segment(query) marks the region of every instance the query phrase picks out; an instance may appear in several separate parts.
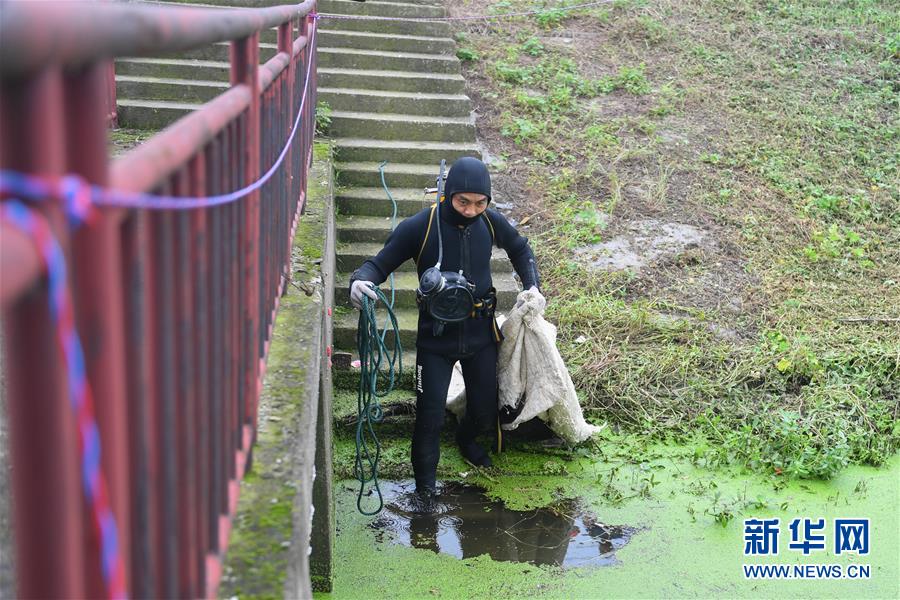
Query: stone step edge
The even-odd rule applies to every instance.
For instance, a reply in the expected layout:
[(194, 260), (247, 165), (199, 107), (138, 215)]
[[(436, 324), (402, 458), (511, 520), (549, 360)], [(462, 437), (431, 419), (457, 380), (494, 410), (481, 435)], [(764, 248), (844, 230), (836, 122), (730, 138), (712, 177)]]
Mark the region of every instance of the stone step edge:
[(163, 100), (144, 100), (138, 99), (118, 98), (116, 103), (122, 106), (137, 108), (159, 108), (185, 110), (196, 110), (202, 107), (205, 103), (198, 103), (178, 102)]
[(447, 54), (437, 54), (419, 53), (388, 51), (382, 51), (333, 47), (324, 47), (320, 46), (317, 50), (320, 52), (349, 55), (357, 55), (365, 57), (394, 58), (416, 59), (446, 62), (455, 61), (459, 61), (455, 55)]
[(422, 115), (411, 115), (399, 113), (375, 113), (352, 111), (331, 111), (332, 120), (339, 118), (366, 120), (400, 122), (408, 121), (413, 122), (432, 123), (438, 126), (445, 124), (460, 125), (470, 125), (474, 126), (474, 121), (471, 116), (463, 117), (437, 117)]
[(229, 89), (230, 83), (219, 81), (203, 80), (172, 78), (161, 78), (149, 76), (144, 76), (122, 75), (117, 74), (115, 80), (118, 81), (134, 83), (151, 83), (155, 84), (159, 83), (179, 85), (189, 85), (207, 87), (213, 87), (221, 89)]
[(317, 91), (320, 94), (339, 94), (359, 96), (371, 96), (389, 98), (420, 100), (434, 100), (457, 101), (469, 100), (468, 96), (464, 94), (447, 94), (420, 92), (402, 92), (387, 90), (377, 90), (350, 88), (319, 87)]
[[(366, 254), (373, 256), (384, 246), (384, 242), (362, 241), (355, 242), (336, 242), (336, 255), (344, 255), (352, 253)], [(491, 261), (501, 261), (508, 258), (506, 251), (498, 247), (492, 247)], [(387, 231), (391, 229), (390, 224), (390, 217), (384, 218), (388, 223)], [(403, 221), (405, 217), (397, 216), (397, 224)], [(508, 272), (513, 272), (511, 267)], [(340, 224), (337, 228), (340, 229)]]
[[(335, 189), (335, 197), (345, 198), (370, 199), (380, 194), (382, 199), (387, 202), (388, 200), (382, 187), (344, 186), (337, 185)], [(395, 188), (390, 188), (393, 196), (397, 199), (409, 202), (419, 201), (423, 193), (423, 188), (413, 187), (397, 187)], [(434, 200), (429, 200), (429, 205)]]
[(392, 34), (366, 31), (346, 30), (327, 28), (319, 28), (318, 34), (334, 34), (347, 35), (353, 37), (367, 37), (393, 39), (400, 39), (412, 41), (435, 42), (455, 42), (454, 38), (448, 37), (427, 36), (404, 34)]
[(132, 57), (128, 58), (116, 58), (115, 62), (148, 64), (182, 65), (204, 67), (214, 67), (230, 69), (230, 63), (223, 61), (214, 61), (194, 59), (160, 58), (152, 57)]
[(479, 145), (465, 142), (419, 142), (412, 140), (387, 140), (368, 138), (352, 138), (342, 137), (340, 138), (332, 138), (332, 143), (337, 147), (353, 147), (402, 149), (406, 148), (416, 150), (439, 150), (443, 149), (452, 150), (480, 150)]
[[(506, 293), (515, 289), (518, 293), (518, 285), (513, 275), (514, 271), (511, 269), (507, 271), (498, 272), (493, 274), (494, 287), (497, 289), (498, 293)], [(415, 272), (399, 272), (395, 274), (395, 280), (400, 279), (399, 283), (395, 284), (395, 290), (414, 291), (418, 286), (418, 277)], [(346, 290), (351, 276), (353, 272), (340, 272), (336, 274), (334, 287), (338, 290)]]
[[(417, 174), (429, 174), (433, 173), (437, 179), (438, 165), (428, 163), (424, 164), (402, 163), (388, 163), (383, 171), (387, 174), (394, 173)], [(339, 172), (354, 170), (352, 171), (378, 172), (381, 163), (364, 161), (366, 162), (334, 162), (334, 169)]]
[(320, 75), (324, 74), (343, 75), (372, 76), (388, 78), (402, 77), (407, 78), (447, 79), (465, 81), (464, 77), (460, 74), (456, 73), (435, 73), (416, 71), (379, 70), (357, 69), (338, 67), (319, 67), (316, 72)]

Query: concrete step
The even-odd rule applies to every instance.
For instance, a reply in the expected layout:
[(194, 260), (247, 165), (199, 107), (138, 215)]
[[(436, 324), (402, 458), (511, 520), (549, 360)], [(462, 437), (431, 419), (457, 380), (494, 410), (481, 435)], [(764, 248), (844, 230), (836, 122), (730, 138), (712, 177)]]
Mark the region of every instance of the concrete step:
[[(230, 62), (230, 42), (219, 43), (211, 44), (190, 50), (167, 55), (161, 55), (160, 58), (174, 58), (211, 61)], [(260, 64), (265, 63), (277, 53), (277, 45), (274, 43), (266, 43), (260, 42)]]
[[(386, 240), (391, 231), (391, 221), (390, 217), (346, 215), (341, 215), (336, 219), (337, 243), (368, 243), (383, 244)], [(398, 217), (398, 224), (404, 218)]]
[[(335, 348), (347, 351), (354, 351), (354, 359), (356, 353), (359, 312), (354, 310), (349, 312), (343, 311), (336, 315), (333, 321), (333, 341)], [(400, 330), (400, 339), (403, 349), (415, 350), (415, 342), (417, 333), (419, 309), (415, 307), (410, 308), (398, 308), (394, 310)], [(380, 310), (376, 313), (380, 328), (386, 321), (386, 311)], [(380, 288), (390, 300), (390, 291), (389, 282), (385, 282)], [(388, 348), (393, 349), (393, 336), (389, 333), (385, 340)], [(407, 363), (404, 355), (404, 365), (414, 365), (414, 363)]]
[(454, 55), (456, 50), (456, 45), (453, 39), (436, 37), (373, 33), (367, 32), (321, 29), (317, 32), (319, 46), (339, 48), (351, 48), (361, 50), (373, 50)]
[[(382, 187), (365, 188), (359, 187), (337, 188), (335, 190), (335, 201), (338, 214), (346, 215), (391, 216), (393, 208)], [(391, 188), (391, 193), (398, 205), (398, 215), (400, 219), (410, 216), (431, 205), (434, 201), (435, 194), (424, 194), (422, 188)]]
[(409, 18), (446, 17), (446, 10), (440, 5), (400, 2), (384, 2), (376, 0), (368, 0), (361, 2), (350, 0), (317, 0), (317, 12), (346, 15), (379, 16), (397, 18)]
[(444, 0), (379, 0), (380, 2), (389, 3), (412, 4), (426, 5), (435, 6), (444, 6)]
[[(394, 280), (396, 296), (395, 306), (402, 308), (416, 308), (415, 291), (418, 285), (418, 277), (415, 271), (400, 271), (395, 274)], [(497, 290), (499, 310), (505, 311), (514, 305), (519, 289), (518, 284), (511, 271), (501, 273), (493, 273), (492, 280), (494, 286)], [(343, 272), (337, 274), (335, 286), (335, 305), (350, 307), (349, 294), (349, 280), (352, 272)], [(384, 286), (379, 286), (385, 289), (390, 289)]]
[[(169, 7), (184, 7), (213, 9), (230, 8), (247, 8), (247, 4), (243, 1), (237, 0), (230, 1), (226, 0), (203, 0), (202, 2), (197, 0), (138, 0), (138, 3), (164, 6)], [(248, 0), (250, 3), (254, 0)]]
[[(368, 259), (377, 254), (383, 246), (384, 239), (378, 242), (349, 242), (339, 243), (336, 251), (337, 261), (337, 269), (346, 272), (352, 272)], [(495, 273), (507, 271), (511, 271), (512, 267), (505, 251), (495, 247), (492, 253), (491, 264), (492, 269)], [(400, 267), (399, 271), (415, 271), (416, 266), (412, 261), (408, 261)]]
[[(223, 8), (247, 8), (252, 2), (261, 0), (159, 0), (137, 0), (143, 4), (150, 4), (166, 6), (184, 7), (186, 5), (196, 8), (212, 8), (216, 9)], [(260, 4), (257, 6), (266, 6), (275, 4)]]
[(331, 117), (332, 121), (328, 131), (329, 135), (337, 138), (355, 136), (391, 140), (432, 141), (463, 143), (475, 143), (475, 125), (472, 117), (435, 117), (367, 112), (333, 111)]
[(469, 156), (481, 158), (481, 151), (473, 144), (445, 142), (439, 143), (404, 141), (386, 141), (375, 139), (349, 138), (333, 139), (335, 159), (342, 162), (379, 162), (386, 160), (392, 163), (432, 163), (438, 166), (441, 159), (446, 159), (450, 164), (462, 156)]
[(318, 85), (323, 87), (382, 90), (402, 92), (452, 94), (461, 94), (465, 92), (465, 80), (460, 74), (426, 73), (403, 71), (373, 70), (360, 69), (326, 68), (319, 65), (317, 71)]
[(117, 99), (118, 122), (120, 127), (139, 129), (163, 129), (178, 119), (187, 114), (202, 107), (203, 103), (178, 102), (155, 100), (145, 100)]
[[(402, 397), (405, 393), (412, 405), (415, 401), (415, 385), (414, 376), (416, 360), (416, 352), (415, 343), (403, 345), (402, 363), (397, 367), (402, 367), (402, 374), (395, 382), (395, 391), (390, 395), (395, 398)], [(344, 368), (335, 363), (332, 373), (335, 390), (351, 390), (354, 399), (358, 389), (360, 368)], [(352, 361), (359, 359), (355, 339), (349, 346), (341, 345), (335, 345), (335, 351), (339, 353), (349, 353)], [(383, 324), (385, 316), (384, 310), (378, 312), (379, 323)], [(354, 319), (358, 319), (358, 313), (353, 310)], [(389, 356), (384, 359), (389, 360)]]
[[(390, 163), (384, 167), (384, 179), (389, 188), (425, 188), (429, 186), (434, 186), (439, 170), (439, 164), (416, 164)], [(336, 182), (340, 185), (347, 186), (377, 187), (382, 184), (379, 168), (380, 163), (372, 162), (354, 162), (350, 163), (335, 163)]]
[[(395, 308), (394, 312), (400, 331), (400, 341), (404, 351), (403, 360), (404, 370), (413, 368), (415, 364), (415, 346), (417, 334), (419, 312), (418, 308)], [(336, 315), (333, 321), (333, 340), (335, 348), (339, 351), (351, 352), (354, 359), (358, 358), (357, 353), (357, 337), (359, 313), (354, 310), (349, 312), (343, 311)], [(383, 329), (385, 323), (390, 323), (386, 310), (377, 310), (376, 316), (379, 325), (379, 329)], [(395, 346), (392, 331), (388, 325), (388, 334), (385, 339), (385, 344), (390, 350)], [(390, 301), (390, 292), (389, 283), (385, 282), (381, 288)]]
[(230, 88), (229, 83), (223, 82), (145, 77), (137, 77), (126, 75), (116, 75), (116, 81), (117, 99), (163, 100), (196, 103), (205, 103)]
[(130, 58), (128, 59), (117, 59), (115, 63), (116, 74), (138, 77), (148, 77), (176, 79), (186, 79), (208, 81), (230, 82), (230, 66), (229, 62), (186, 59), (138, 58)]
[(453, 55), (446, 55), (404, 52), (392, 52), (368, 50), (359, 50), (347, 48), (333, 48), (318, 46), (317, 65), (323, 68), (334, 68), (376, 70), (393, 70), (415, 72), (455, 74), (460, 72), (460, 61)]
[(330, 18), (322, 14), (319, 23), (321, 28), (330, 30), (353, 31), (387, 34), (393, 34), (450, 38), (455, 32), (448, 22), (413, 20), (395, 20), (351, 19), (344, 19)]
[(363, 106), (367, 111), (417, 115), (444, 116), (455, 116), (464, 117), (472, 112), (471, 100), (463, 94), (443, 94), (398, 92), (379, 90), (319, 87), (317, 96), (320, 101), (326, 101), (333, 110), (355, 110)]

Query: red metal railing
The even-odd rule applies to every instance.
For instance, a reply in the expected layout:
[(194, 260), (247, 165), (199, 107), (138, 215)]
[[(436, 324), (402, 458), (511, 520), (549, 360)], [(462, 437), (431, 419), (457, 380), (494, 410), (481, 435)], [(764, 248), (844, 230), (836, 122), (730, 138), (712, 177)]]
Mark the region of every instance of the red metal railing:
[[(52, 179), (74, 173), (95, 184), (118, 190), (180, 196), (202, 196), (231, 192), (256, 180), (275, 160), (288, 138), (308, 81), (299, 130), (284, 164), (266, 186), (236, 202), (212, 208), (180, 211), (98, 207), (93, 221), (71, 232), (58, 197), (30, 203), (49, 223), (66, 256), (75, 311), (102, 442), (102, 467), (118, 529), (118, 551), (124, 561), (128, 594), (140, 597), (212, 597), (216, 593), (240, 480), (250, 461), (262, 377), (274, 315), (289, 266), (291, 238), (304, 202), (314, 125), (315, 53), (311, 40), (314, 0), (302, 4), (251, 10), (207, 10), (96, 3), (6, 2), (0, 18), (0, 169)], [(56, 345), (45, 273), (33, 241), (8, 223), (0, 221), (0, 305), (3, 311), (6, 386), (16, 534), (18, 595), (25, 598), (105, 597), (100, 534), (92, 525), (80, 478), (76, 425), (65, 384), (66, 367)], [(113, 162), (107, 151), (109, 59), (177, 51), (231, 39), (231, 89)], [(277, 26), (279, 54), (259, 67), (259, 32)]]
[(118, 126), (117, 121), (117, 96), (115, 78), (115, 65), (113, 61), (109, 61), (106, 77), (107, 77), (107, 93), (106, 102), (107, 118), (109, 126), (114, 128)]

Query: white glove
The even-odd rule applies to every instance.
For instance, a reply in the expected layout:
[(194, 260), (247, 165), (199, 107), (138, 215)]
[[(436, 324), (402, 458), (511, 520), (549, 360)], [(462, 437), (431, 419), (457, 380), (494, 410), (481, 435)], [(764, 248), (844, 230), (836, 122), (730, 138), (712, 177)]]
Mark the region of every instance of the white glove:
[(546, 306), (546, 299), (535, 285), (523, 291), (518, 294), (515, 306), (516, 308), (520, 308), (526, 304), (530, 304), (539, 314), (542, 314)]
[(353, 307), (359, 310), (362, 306), (362, 299), (363, 293), (374, 301), (375, 301), (379, 298), (373, 288), (374, 284), (369, 281), (357, 280), (353, 282), (350, 291), (350, 300)]

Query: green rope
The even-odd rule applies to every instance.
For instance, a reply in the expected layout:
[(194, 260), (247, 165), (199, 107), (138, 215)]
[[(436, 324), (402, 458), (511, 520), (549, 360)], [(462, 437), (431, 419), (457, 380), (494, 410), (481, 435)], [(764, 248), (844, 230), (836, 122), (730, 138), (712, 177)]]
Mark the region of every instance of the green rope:
[[(384, 170), (389, 161), (383, 161), (379, 166), (380, 177), (383, 188), (385, 192), (392, 204), (391, 228), (391, 232), (393, 232), (396, 226), (396, 221), (398, 210), (397, 202), (392, 195), (385, 180)], [(393, 310), (395, 298), (394, 275), (392, 271), (389, 277), (391, 289), (391, 300), (389, 306)], [(384, 326), (387, 327), (387, 321)]]
[[(357, 346), (360, 359), (360, 381), (358, 391), (358, 403), (356, 437), (356, 459), (355, 470), (360, 486), (357, 502), (358, 512), (369, 516), (377, 514), (383, 508), (383, 499), (378, 482), (378, 468), (381, 446), (374, 429), (374, 424), (382, 422), (383, 412), (378, 399), (385, 396), (393, 390), (402, 373), (402, 348), (399, 329), (395, 314), (388, 304), (384, 294), (377, 286), (374, 291), (385, 305), (393, 334), (393, 348), (389, 350), (385, 342), (386, 326), (383, 332), (379, 332), (375, 310), (375, 301), (364, 295), (359, 317)], [(361, 506), (366, 486), (371, 482), (378, 497), (378, 508), (371, 512), (365, 511)], [(387, 383), (379, 386), (379, 380), (386, 377)]]
[[(378, 287), (374, 288), (377, 296), (385, 305), (387, 314), (384, 326), (379, 333), (375, 309), (376, 301), (363, 294), (358, 326), (357, 346), (360, 363), (360, 376), (358, 394), (355, 472), (360, 485), (357, 501), (357, 507), (360, 513), (369, 516), (379, 513), (383, 507), (383, 498), (378, 481), (378, 468), (381, 446), (373, 426), (382, 420), (383, 412), (378, 399), (385, 396), (393, 390), (402, 373), (402, 347), (399, 328), (394, 311), (395, 295), (393, 272), (390, 276), (391, 298), (390, 303)], [(374, 511), (368, 512), (362, 508), (362, 501), (368, 483), (373, 483), (379, 506)], [(387, 186), (384, 175), (385, 160), (379, 167), (383, 187), (393, 205), (391, 228), (393, 232), (397, 215), (397, 204)], [(393, 333), (393, 348), (389, 350), (385, 341), (389, 328)], [(379, 391), (379, 378), (388, 380)]]

